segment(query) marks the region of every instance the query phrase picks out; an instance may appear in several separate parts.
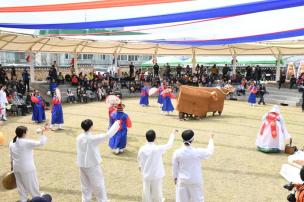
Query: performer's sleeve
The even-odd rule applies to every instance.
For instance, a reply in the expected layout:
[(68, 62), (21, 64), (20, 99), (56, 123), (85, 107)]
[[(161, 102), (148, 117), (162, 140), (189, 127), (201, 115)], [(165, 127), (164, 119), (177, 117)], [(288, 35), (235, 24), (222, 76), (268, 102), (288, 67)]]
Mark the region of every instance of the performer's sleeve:
[(26, 147), (31, 148), (33, 148), (45, 145), (47, 141), (47, 137), (45, 135), (41, 135), (40, 138), (40, 140), (39, 141), (31, 140), (27, 140), (26, 143)]
[(129, 115), (126, 120), (126, 124), (127, 128), (131, 128), (132, 126), (132, 122), (130, 118), (129, 119)]
[(52, 100), (53, 104), (60, 104), (60, 103), (59, 99), (54, 99)]
[(107, 132), (106, 134), (100, 134), (93, 137), (93, 139), (92, 139), (94, 144), (98, 144), (108, 139), (109, 138), (110, 138), (116, 134), (119, 129), (119, 121), (118, 121), (114, 122), (114, 123)]
[(282, 132), (284, 135), (284, 139), (287, 140), (285, 139), (290, 139), (291, 137), (287, 130), (284, 119), (281, 115), (280, 117), (280, 120)]
[(174, 179), (177, 179), (179, 171), (179, 165), (176, 153), (174, 153), (172, 163), (172, 174)]
[(142, 153), (142, 149), (141, 147), (138, 153), (137, 159), (139, 167), (140, 170), (142, 167), (142, 156), (143, 158)]
[(198, 154), (200, 159), (205, 160), (203, 159), (208, 159), (214, 152), (214, 143), (212, 138), (210, 139), (209, 140), (208, 147), (205, 149), (197, 149)]
[(110, 115), (110, 126), (112, 126), (114, 122), (115, 118), (114, 120), (113, 113), (114, 113), (113, 111)]
[(160, 149), (163, 154), (165, 152), (172, 147), (174, 142), (175, 136), (173, 133), (172, 134), (171, 133), (168, 141), (167, 144), (159, 146)]
[(32, 95), (31, 100), (33, 103), (38, 103), (39, 101), (37, 97), (33, 96)]
[(171, 99), (175, 99), (177, 97), (172, 93), (171, 92), (170, 97)]

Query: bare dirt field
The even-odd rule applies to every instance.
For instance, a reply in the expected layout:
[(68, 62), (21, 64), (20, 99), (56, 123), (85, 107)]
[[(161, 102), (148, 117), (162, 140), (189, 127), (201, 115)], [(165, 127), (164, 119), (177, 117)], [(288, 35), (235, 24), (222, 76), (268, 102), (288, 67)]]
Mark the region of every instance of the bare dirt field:
[[(281, 187), (286, 181), (280, 177), (279, 172), (281, 165), (287, 162), (287, 154), (264, 154), (256, 151), (255, 146), (256, 135), (261, 123), (261, 119), (264, 113), (270, 109), (271, 105), (251, 107), (244, 102), (226, 101), (223, 115), (212, 117), (211, 114), (206, 118), (200, 121), (179, 121), (176, 110), (172, 116), (162, 115), (155, 99), (150, 100), (151, 106), (146, 108), (140, 107), (137, 99), (127, 99), (123, 102), (127, 105), (125, 110), (130, 116), (133, 122), (133, 128), (129, 129), (127, 151), (118, 157), (111, 153), (107, 143), (103, 143), (100, 147), (103, 158), (102, 167), (104, 172), (108, 195), (111, 202), (137, 202), (141, 200), (141, 179), (136, 158), (139, 147), (145, 143), (145, 131), (153, 128), (158, 134), (157, 143), (165, 143), (172, 129), (176, 128), (180, 130), (191, 128), (196, 132), (194, 147), (206, 147), (208, 139), (207, 133), (211, 132), (215, 133), (215, 154), (208, 160), (203, 162), (204, 186), (205, 197), (207, 202), (285, 202), (288, 192)], [(65, 130), (58, 132), (47, 132), (48, 140), (47, 144), (35, 151), (35, 160), (41, 191), (53, 195), (53, 202), (79, 202), (81, 198), (79, 174), (75, 161), (76, 157), (75, 139), (81, 131), (80, 126), (81, 121), (90, 117), (94, 122), (94, 132), (104, 132), (108, 125), (107, 108), (105, 104), (96, 102), (82, 105), (64, 105)], [(288, 130), (293, 137), (296, 145), (300, 147), (304, 144), (304, 113), (301, 113), (300, 108), (286, 107), (280, 107), (285, 120)], [(164, 159), (166, 174), (164, 181), (164, 196), (168, 202), (173, 202), (175, 198), (175, 189), (171, 173), (171, 160), (173, 151), (182, 145), (180, 134), (176, 140), (173, 148), (165, 154)], [(34, 132), (37, 125), (33, 124), (29, 115), (25, 117), (11, 117), (0, 129), (9, 142), (13, 138), (15, 128), (20, 125), (28, 126), (30, 138), (36, 138)], [(5, 146), (0, 146), (0, 174), (9, 170), (8, 141)], [(18, 200), (18, 195), (16, 190), (10, 191), (0, 191), (0, 202), (14, 202)], [(50, 111), (46, 111), (48, 118), (50, 118)]]

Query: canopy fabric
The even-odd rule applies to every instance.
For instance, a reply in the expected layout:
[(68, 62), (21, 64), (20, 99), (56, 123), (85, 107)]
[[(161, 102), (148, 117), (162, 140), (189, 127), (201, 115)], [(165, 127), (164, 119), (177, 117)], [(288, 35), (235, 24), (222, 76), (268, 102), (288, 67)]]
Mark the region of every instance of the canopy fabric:
[[(197, 20), (235, 16), (266, 11), (270, 11), (290, 8), (302, 6), (304, 5), (304, 0), (266, 0), (264, 1), (257, 1), (240, 4), (234, 4), (227, 6), (221, 6), (216, 8), (200, 9), (192, 7), (190, 11), (182, 12), (175, 12), (170, 14), (152, 15), (147, 15), (139, 17), (115, 19), (108, 20), (88, 21), (85, 18), (85, 21), (68, 22), (46, 23), (25, 23), (24, 19), (13, 23), (8, 23), (7, 21), (0, 23), (0, 27), (30, 29), (77, 29), (100, 28), (109, 28), (118, 27), (137, 26), (159, 24)], [(13, 12), (18, 10), (17, 7), (11, 8), (5, 7), (1, 9), (6, 16), (9, 11)], [(60, 8), (65, 8), (65, 5), (58, 6), (54, 5), (52, 11), (56, 11)], [(36, 9), (27, 9), (23, 7), (28, 12), (22, 12), (23, 16), (28, 13), (32, 13)], [(127, 6), (133, 6), (140, 3), (140, 1), (135, 1), (135, 4), (130, 3), (124, 4)], [(155, 1), (149, 1), (145, 0), (143, 4), (155, 4)], [(115, 3), (107, 1), (98, 3), (105, 4), (108, 2), (108, 7)], [(79, 5), (78, 10), (87, 9), (80, 6)], [(156, 5), (162, 3), (162, 1), (156, 1)], [(44, 10), (36, 10), (41, 13)], [(111, 16), (116, 16), (113, 12)], [(89, 5), (88, 1), (85, 5)], [(39, 8), (43, 6), (35, 6)], [(20, 7), (19, 12), (22, 10)], [(204, 4), (200, 6), (201, 8)]]
[(304, 51), (304, 41), (299, 40), (291, 41), (281, 41), (258, 43), (228, 45), (206, 46), (193, 46), (187, 45), (183, 46), (168, 44), (146, 43), (135, 41), (130, 42), (110, 41), (100, 41), (88, 40), (74, 39), (59, 37), (41, 37), (34, 35), (21, 34), (10, 32), (0, 32), (0, 51), (45, 52), (56, 52), (60, 53), (64, 52), (71, 53), (83, 53), (116, 54), (128, 54), (151, 55), (155, 55), (155, 53), (159, 55), (191, 55), (195, 52), (196, 55), (225, 55), (229, 56), (236, 55), (276, 55), (274, 56), (283, 55), (303, 55)]
[[(175, 66), (179, 64), (182, 65), (186, 62), (185, 61), (179, 57), (173, 56), (166, 56), (164, 57), (157, 57), (157, 64), (160, 66), (166, 65), (168, 63)], [(154, 60), (152, 59), (140, 65), (143, 67), (150, 67), (154, 65)]]

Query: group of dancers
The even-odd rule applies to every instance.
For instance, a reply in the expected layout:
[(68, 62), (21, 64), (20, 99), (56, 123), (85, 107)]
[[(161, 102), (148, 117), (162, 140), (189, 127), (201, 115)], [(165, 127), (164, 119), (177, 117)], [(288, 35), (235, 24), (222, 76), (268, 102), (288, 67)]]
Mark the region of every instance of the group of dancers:
[[(77, 166), (79, 167), (82, 196), (82, 202), (90, 202), (93, 194), (99, 202), (107, 202), (108, 200), (104, 180), (104, 176), (100, 164), (102, 160), (99, 149), (99, 144), (108, 140), (109, 146), (113, 153), (118, 155), (124, 152), (127, 144), (127, 136), (128, 128), (132, 128), (132, 122), (128, 114), (124, 112), (124, 104), (120, 103), (110, 105), (108, 109), (109, 123), (109, 128), (106, 134), (94, 135), (92, 133), (93, 121), (89, 119), (82, 121), (81, 126), (83, 132), (76, 138), (77, 152)], [(176, 202), (204, 202), (203, 187), (201, 169), (201, 160), (206, 159), (212, 155), (214, 151), (213, 134), (210, 135), (209, 143), (207, 149), (195, 148), (191, 146), (194, 140), (194, 132), (191, 130), (186, 130), (181, 133), (183, 143), (183, 147), (175, 151), (173, 155), (172, 173), (174, 181), (176, 185)], [(16, 135), (13, 140), (9, 145), (12, 166), (16, 179), (18, 192), (21, 202), (26, 202), (28, 193), (33, 197), (40, 196), (39, 184), (37, 178), (33, 155), (33, 149), (42, 146), (46, 143), (47, 139), (43, 132), (45, 128), (36, 130), (40, 137), (39, 141), (30, 140), (26, 138), (27, 134), (27, 128), (23, 126), (18, 126), (15, 131)], [(159, 202), (163, 201), (162, 180), (165, 175), (164, 166), (162, 156), (173, 146), (175, 137), (179, 132), (174, 129), (170, 136), (167, 144), (158, 146), (155, 142), (157, 136), (155, 130), (147, 130), (146, 135), (147, 143), (139, 149), (138, 156), (139, 169), (141, 173), (143, 186), (142, 196), (143, 202)], [(262, 125), (259, 130), (257, 135), (256, 144), (258, 150), (266, 153), (281, 152), (285, 150), (285, 144), (291, 137), (287, 131), (283, 117), (280, 112), (279, 106), (275, 105), (270, 111), (266, 113), (262, 120)], [(170, 99), (174, 98), (171, 88), (164, 81), (161, 86), (157, 89), (158, 97), (158, 103), (161, 104), (162, 111), (169, 113), (175, 110)], [(62, 128), (63, 120), (60, 90), (56, 89), (52, 102), (52, 116), (51, 129), (57, 123), (60, 130)], [(43, 101), (37, 90), (31, 99), (34, 104), (33, 119), (38, 123), (45, 120), (44, 107)], [(150, 88), (148, 83), (145, 83), (141, 93), (140, 104), (147, 107), (149, 103)]]
[[(123, 112), (124, 105), (121, 103), (109, 107), (110, 125), (108, 131), (104, 134), (92, 135), (93, 121), (89, 119), (82, 121), (81, 126), (83, 132), (76, 138), (77, 160), (77, 166), (79, 167), (82, 196), (82, 202), (87, 202), (91, 201), (93, 193), (98, 202), (108, 202), (104, 179), (104, 175), (100, 165), (102, 158), (99, 149), (99, 144), (109, 139), (110, 148), (117, 154), (122, 153), (126, 147), (127, 133), (127, 128), (132, 126), (131, 121), (127, 114)], [(173, 158), (173, 176), (176, 187), (176, 202), (203, 202), (204, 200), (202, 185), (201, 160), (206, 159), (214, 153), (213, 134), (210, 135), (209, 143), (207, 149), (196, 149), (191, 146), (194, 140), (194, 132), (191, 130), (184, 130), (181, 135), (184, 143), (183, 147), (175, 151)], [(34, 159), (33, 150), (46, 144), (47, 138), (44, 132), (46, 128), (39, 128), (35, 131), (40, 137), (39, 141), (31, 140), (27, 138), (28, 129), (23, 126), (18, 126), (15, 131), (15, 138), (9, 143), (9, 148), (12, 166), (16, 180), (17, 188), (21, 202), (28, 202), (28, 194), (35, 199), (41, 197)], [(142, 175), (143, 185), (143, 202), (160, 202), (164, 200), (162, 192), (162, 179), (165, 174), (162, 156), (166, 151), (172, 147), (175, 137), (179, 132), (174, 129), (170, 136), (168, 143), (164, 145), (155, 145), (156, 135), (155, 130), (147, 130), (146, 135), (147, 143), (139, 149), (138, 156), (139, 168)], [(43, 197), (40, 201), (44, 201)]]
[(151, 87), (150, 87), (148, 82), (145, 82), (143, 88), (141, 89), (140, 100), (140, 105), (146, 107), (144, 106), (149, 106), (149, 96), (154, 93), (158, 93), (158, 97), (157, 101), (161, 108), (162, 113), (166, 113), (166, 115), (168, 115), (175, 110), (171, 99), (175, 99), (175, 95), (174, 95), (172, 87), (168, 86), (167, 82), (165, 81), (163, 81), (160, 87), (157, 88), (155, 92), (151, 93)]
[[(50, 126), (51, 130), (63, 130), (63, 125), (64, 121), (63, 116), (62, 103), (61, 94), (59, 88), (56, 88), (55, 91), (54, 95), (52, 99), (51, 119), (51, 123)], [(46, 121), (45, 108), (45, 103), (43, 99), (38, 90), (35, 90), (33, 94), (31, 96), (31, 102), (33, 103), (33, 107), (32, 120), (33, 121), (38, 124)], [(57, 127), (57, 128), (54, 127), (58, 126)]]

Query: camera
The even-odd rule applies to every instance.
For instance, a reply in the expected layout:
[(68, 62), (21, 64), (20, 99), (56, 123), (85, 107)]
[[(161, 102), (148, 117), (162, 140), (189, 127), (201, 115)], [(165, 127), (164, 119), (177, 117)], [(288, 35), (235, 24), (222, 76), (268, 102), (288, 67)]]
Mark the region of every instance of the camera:
[(296, 198), (295, 194), (294, 185), (293, 183), (290, 183), (283, 186), (283, 187), (289, 191), (291, 192), (287, 197), (287, 201), (292, 202), (296, 202)]

